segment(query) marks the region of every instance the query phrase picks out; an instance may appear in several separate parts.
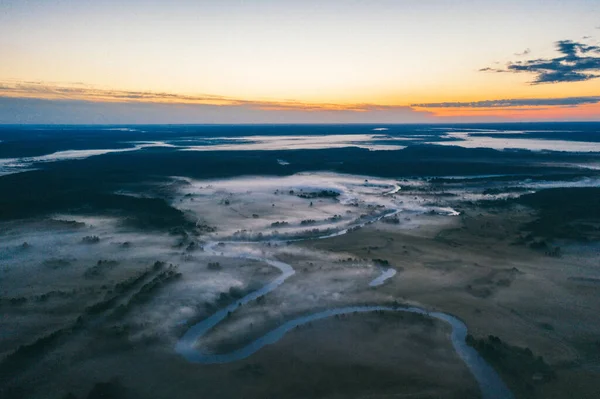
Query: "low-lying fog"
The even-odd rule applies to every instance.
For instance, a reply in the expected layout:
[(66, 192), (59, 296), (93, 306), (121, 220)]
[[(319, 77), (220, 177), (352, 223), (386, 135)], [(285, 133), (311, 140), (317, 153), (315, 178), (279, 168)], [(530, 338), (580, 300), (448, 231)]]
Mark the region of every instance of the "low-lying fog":
[(179, 195), (172, 204), (198, 218), (198, 222), (216, 226), (218, 230), (212, 235), (213, 239), (255, 240), (259, 238), (287, 240), (323, 235), (355, 226), (399, 209), (405, 214), (432, 212), (451, 215), (458, 214), (443, 202), (435, 203), (413, 195), (407, 196), (402, 195), (400, 181), (326, 173), (303, 173), (285, 177), (249, 177), (233, 179), (202, 181), (183, 179)]
[[(286, 298), (280, 311), (295, 313), (295, 307), (305, 309), (328, 298), (335, 301), (355, 290), (367, 290), (370, 282), (388, 269), (369, 260), (347, 260), (345, 254), (324, 254), (297, 247), (290, 240), (323, 236), (363, 225), (400, 209), (401, 213), (387, 218), (410, 229), (410, 216), (430, 212), (442, 215), (458, 214), (446, 201), (433, 201), (414, 194), (404, 195), (399, 181), (323, 173), (312, 173), (279, 178), (258, 177), (205, 181), (175, 178), (177, 190), (172, 196), (172, 205), (186, 212), (191, 220), (196, 220), (203, 234), (196, 236), (178, 231), (167, 233), (146, 232), (124, 227), (118, 219), (103, 216), (63, 214), (24, 223), (4, 223), (0, 251), (3, 301), (26, 301), (28, 312), (21, 312), (17, 307), (4, 315), (1, 352), (6, 352), (77, 318), (88, 306), (112, 295), (114, 285), (138, 275), (158, 261), (176, 265), (183, 278), (157, 292), (150, 302), (136, 309), (130, 317), (152, 333), (165, 331), (209, 313), (227, 301), (229, 295), (238, 296), (269, 281), (279, 271), (261, 262), (239, 259), (236, 252), (264, 257), (297, 259), (313, 269), (326, 269), (309, 284), (303, 282), (301, 287), (285, 287)], [(227, 248), (213, 254), (203, 251), (203, 246), (212, 241), (245, 241), (272, 241), (241, 246), (226, 243)]]
[[(4, 356), (59, 329), (87, 321), (86, 328), (106, 334), (127, 332), (129, 342), (161, 342), (160, 349), (170, 354), (179, 337), (192, 325), (277, 278), (282, 272), (264, 260), (276, 260), (292, 266), (295, 273), (271, 292), (234, 312), (198, 343), (203, 352), (218, 352), (257, 337), (267, 329), (299, 315), (330, 308), (368, 303), (390, 303), (397, 299), (382, 289), (391, 281), (403, 279), (403, 265), (376, 258), (361, 258), (342, 251), (318, 249), (304, 243), (359, 229), (376, 222), (389, 231), (453, 225), (466, 201), (516, 196), (544, 187), (598, 185), (589, 179), (567, 182), (503, 180), (496, 183), (479, 179), (431, 181), (424, 179), (395, 180), (330, 173), (302, 173), (284, 177), (249, 177), (201, 181), (179, 176), (172, 178), (171, 191), (166, 197), (172, 206), (183, 211), (196, 227), (160, 232), (128, 228), (119, 219), (102, 215), (58, 214), (36, 220), (3, 223), (0, 235), (2, 328), (0, 338), (0, 355)], [(368, 252), (386, 245), (356, 241), (356, 246)]]
[[(261, 262), (238, 259), (240, 253), (273, 258), (288, 258), (325, 271), (301, 287), (285, 286), (281, 306), (289, 313), (321, 303), (324, 297), (336, 300), (354, 290), (367, 290), (370, 282), (382, 273), (391, 273), (386, 265), (378, 265), (370, 260), (348, 259), (344, 254), (317, 253), (295, 245), (295, 241), (332, 235), (382, 219), (395, 229), (412, 229), (424, 223), (412, 220), (422, 214), (438, 215), (440, 223), (447, 217), (458, 215), (461, 203), (466, 200), (492, 199), (519, 195), (542, 187), (598, 185), (598, 181), (550, 182), (523, 181), (496, 183), (497, 187), (519, 187), (515, 191), (484, 193), (491, 183), (444, 182), (435, 192), (425, 180), (394, 180), (326, 173), (304, 173), (285, 177), (255, 177), (202, 181), (179, 177), (173, 178), (176, 189), (170, 197), (173, 206), (184, 211), (201, 231), (200, 237), (179, 231), (168, 233), (145, 232), (123, 227), (117, 219), (96, 215), (55, 215), (50, 218), (22, 223), (4, 223), (0, 248), (3, 301), (27, 301), (36, 305), (25, 314), (17, 311), (5, 315), (2, 332), (2, 353), (77, 316), (87, 306), (110, 295), (112, 286), (149, 268), (157, 261), (176, 265), (183, 279), (160, 291), (143, 311), (136, 310), (140, 323), (165, 330), (218, 308), (232, 289), (235, 296), (261, 285), (277, 274), (277, 270)], [(215, 255), (202, 250), (211, 241), (225, 241), (223, 251), (217, 246)], [(343, 267), (331, 266), (344, 259)]]

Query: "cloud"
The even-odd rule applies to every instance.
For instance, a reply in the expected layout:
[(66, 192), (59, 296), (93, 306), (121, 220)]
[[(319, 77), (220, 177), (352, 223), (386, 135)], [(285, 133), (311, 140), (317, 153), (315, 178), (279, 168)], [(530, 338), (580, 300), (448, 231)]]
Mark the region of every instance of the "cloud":
[[(600, 96), (535, 99), (511, 99), (468, 102), (448, 102), (405, 105), (387, 105), (364, 103), (346, 104), (324, 103), (307, 103), (293, 100), (277, 101), (241, 99), (209, 94), (189, 95), (143, 91), (131, 91), (104, 89), (78, 83), (62, 83), (11, 81), (0, 81), (0, 124), (199, 124), (280, 123), (284, 124), (297, 123), (430, 123), (461, 120), (467, 122), (500, 121), (509, 119), (532, 120), (557, 118), (553, 111), (560, 112), (562, 119), (582, 120), (597, 119), (597, 115), (588, 115), (592, 110), (578, 105), (595, 104), (600, 102)], [(548, 111), (544, 116), (539, 111)]]
[(527, 55), (531, 53), (531, 49), (529, 48), (528, 48), (523, 51), (524, 52), (519, 53), (515, 53), (514, 55), (519, 56), (523, 56)]
[(185, 95), (162, 92), (118, 90), (99, 88), (78, 82), (72, 83), (60, 83), (36, 81), (24, 81), (6, 80), (0, 82), (0, 96), (7, 97), (39, 98), (46, 99), (62, 99), (96, 101), (121, 102), (132, 101), (193, 103), (228, 104), (239, 104), (244, 102), (243, 100), (235, 99), (222, 96), (205, 94), (197, 95)]
[(0, 97), (0, 124), (177, 124), (255, 124), (278, 123), (286, 124), (305, 123), (424, 123), (436, 120), (430, 111), (415, 110), (408, 106), (382, 106), (365, 104), (349, 109), (319, 109), (295, 107), (278, 107), (268, 108), (251, 103), (218, 105), (214, 104), (162, 102), (124, 102), (92, 101), (65, 99), (53, 99)]
[(498, 72), (496, 71), (500, 72), (498, 70), (490, 67), (487, 67), (479, 69), (480, 72)]
[(489, 100), (470, 102), (448, 102), (432, 103), (412, 104), (411, 107), (422, 108), (502, 108), (525, 107), (571, 107), (580, 105), (600, 103), (600, 96), (585, 96), (583, 97), (549, 98), (527, 99), (513, 99)]
[(378, 111), (387, 111), (398, 109), (400, 106), (392, 106), (360, 103), (354, 104), (310, 103), (293, 100), (278, 101), (274, 100), (250, 100), (209, 94), (189, 95), (163, 92), (118, 90), (98, 88), (80, 83), (65, 84), (45, 82), (31, 82), (6, 80), (0, 82), (0, 97), (19, 98), (30, 98), (50, 100), (75, 100), (95, 102), (184, 104), (226, 106), (246, 106), (252, 108), (275, 111), (289, 110), (308, 111), (353, 111), (357, 112)]
[(41, 123), (73, 124), (80, 123), (109, 124), (150, 123), (305, 123), (415, 123), (431, 121), (433, 117), (429, 111), (413, 109), (409, 106), (360, 103), (353, 104), (311, 103), (293, 100), (251, 100), (208, 94), (190, 95), (162, 92), (117, 90), (100, 88), (75, 82), (71, 83), (37, 82), (12, 80), (0, 81), (0, 124)]
[(562, 55), (554, 58), (542, 58), (530, 60), (509, 62), (505, 69), (487, 68), (483, 68), (479, 71), (492, 72), (529, 73), (536, 75), (535, 79), (531, 82), (532, 84), (553, 83), (586, 81), (600, 77), (600, 46), (590, 45), (570, 40), (562, 40), (555, 43), (556, 49)]

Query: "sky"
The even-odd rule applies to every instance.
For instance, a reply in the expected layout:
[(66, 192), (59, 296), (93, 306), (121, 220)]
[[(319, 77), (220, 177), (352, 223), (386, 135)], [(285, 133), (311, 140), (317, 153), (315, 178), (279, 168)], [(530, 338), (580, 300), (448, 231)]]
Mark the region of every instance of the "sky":
[(600, 120), (600, 0), (508, 0), (500, 1), (450, 0), (256, 0), (252, 1), (234, 0), (0, 0), (0, 123), (392, 123), (567, 120)]

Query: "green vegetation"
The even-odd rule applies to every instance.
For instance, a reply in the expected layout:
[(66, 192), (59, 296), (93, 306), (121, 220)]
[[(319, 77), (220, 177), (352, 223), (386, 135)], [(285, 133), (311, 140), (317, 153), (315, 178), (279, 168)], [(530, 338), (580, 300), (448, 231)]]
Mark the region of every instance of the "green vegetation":
[(69, 259), (61, 258), (51, 258), (53, 259), (48, 259), (42, 262), (43, 266), (47, 267), (50, 269), (60, 269), (68, 266), (71, 265), (71, 261)]
[(376, 258), (378, 259), (372, 259), (372, 262), (378, 265), (385, 266), (389, 266), (390, 264), (388, 260), (384, 259), (380, 259)]
[(82, 243), (89, 244), (95, 244), (100, 242), (100, 238), (97, 236), (86, 236), (82, 238)]
[[(123, 386), (119, 380), (115, 378), (113, 380), (105, 382), (99, 382), (94, 385), (88, 394), (85, 398), (88, 399), (123, 399), (132, 398), (127, 388)], [(60, 399), (77, 399), (77, 396), (70, 392), (69, 392)]]
[(387, 224), (391, 224), (395, 225), (400, 224), (400, 221), (398, 217), (396, 216), (392, 217), (382, 218), (381, 220), (382, 222)]
[[(70, 168), (65, 164), (66, 169), (53, 171), (39, 170), (4, 176), (0, 180), (0, 192), (11, 192), (11, 195), (0, 198), (0, 220), (10, 220), (37, 217), (63, 212), (86, 214), (104, 214), (112, 216), (121, 217), (124, 224), (141, 229), (161, 229), (182, 226), (193, 227), (193, 223), (187, 221), (182, 211), (174, 208), (162, 199), (123, 195), (112, 193), (122, 179), (117, 175), (106, 175), (98, 180), (87, 175), (83, 178), (79, 168)], [(68, 227), (80, 227), (80, 223), (64, 223)]]
[(80, 222), (73, 220), (52, 219), (46, 222), (54, 227), (61, 228), (67, 228), (71, 229), (76, 228), (82, 228), (86, 226), (85, 222)]
[(533, 194), (526, 194), (515, 200), (519, 203), (532, 207), (538, 211), (539, 218), (523, 227), (524, 230), (530, 231), (537, 236), (552, 238), (587, 239), (600, 239), (600, 188), (594, 187), (584, 188), (562, 188), (542, 190)]
[[(139, 290), (132, 295), (126, 303), (123, 303), (116, 308), (112, 316), (120, 317), (124, 315), (132, 309), (137, 304), (141, 304), (150, 300), (153, 294), (166, 283), (180, 278), (183, 275), (177, 271), (177, 267), (171, 264), (167, 267), (165, 267), (165, 263), (156, 261), (151, 271), (157, 274), (146, 283), (141, 286)], [(139, 283), (140, 279), (135, 280)]]
[(0, 397), (11, 397), (2, 395), (3, 391), (2, 387), (5, 377), (9, 382), (10, 376), (17, 371), (22, 369), (30, 362), (34, 361), (56, 345), (59, 340), (70, 333), (79, 326), (76, 322), (72, 327), (61, 328), (41, 337), (29, 344), (20, 345), (16, 350), (4, 358), (0, 364)]
[(207, 266), (208, 269), (211, 270), (220, 270), (222, 268), (219, 262), (209, 262)]
[[(296, 194), (298, 197), (306, 199), (323, 198), (336, 198), (341, 195), (340, 194), (339, 192), (331, 190), (320, 190), (322, 191), (312, 192), (303, 192)], [(295, 193), (292, 191), (290, 191), (290, 195), (291, 194)]]
[(316, 224), (317, 222), (316, 220), (312, 219), (305, 219), (300, 222), (300, 225), (304, 226), (309, 225)]
[(147, 283), (142, 286), (139, 291), (134, 294), (130, 299), (129, 303), (139, 303), (144, 302), (150, 299), (151, 295), (164, 284), (169, 281), (180, 278), (183, 275), (177, 271), (177, 267), (173, 265), (169, 265), (167, 269), (160, 272)]
[(181, 277), (181, 273), (177, 273), (177, 266), (170, 265), (165, 271), (165, 262), (156, 261), (152, 267), (142, 272), (138, 276), (133, 276), (128, 279), (116, 284), (114, 291), (116, 294), (87, 307), (84, 314), (91, 315), (96, 315), (114, 308), (118, 303), (126, 298), (128, 293), (132, 291), (137, 286), (141, 284), (153, 274), (157, 273), (150, 281), (141, 286), (139, 290), (131, 296), (127, 302), (119, 305), (116, 311), (117, 315), (122, 315), (126, 313), (134, 303), (140, 303), (148, 300), (152, 293), (164, 283), (173, 279)]
[(487, 195), (496, 195), (505, 193), (510, 192), (523, 192), (528, 191), (531, 189), (525, 187), (513, 186), (509, 186), (511, 187), (495, 188), (490, 188), (483, 190), (482, 194)]
[(98, 260), (96, 265), (91, 267), (84, 272), (84, 278), (95, 278), (102, 277), (108, 270), (112, 269), (118, 265), (118, 262), (114, 260)]
[(516, 391), (521, 393), (523, 397), (535, 397), (536, 384), (542, 384), (557, 378), (555, 372), (551, 366), (547, 364), (541, 356), (535, 356), (529, 348), (523, 348), (510, 345), (504, 342), (498, 337), (491, 335), (486, 338), (477, 339), (469, 334), (466, 338), (466, 343), (476, 349), (480, 355), (496, 368), (512, 387)]
[(534, 221), (524, 224), (520, 229), (529, 234), (517, 238), (514, 244), (519, 245), (528, 244), (532, 249), (547, 250), (549, 256), (560, 256), (560, 249), (557, 253), (556, 248), (550, 248), (547, 242), (535, 238), (552, 239), (569, 239), (582, 241), (595, 240), (600, 240), (600, 187), (562, 187), (541, 190), (535, 193), (522, 195), (518, 198), (486, 201), (479, 201), (477, 205), (488, 209), (508, 207), (518, 205), (524, 205), (536, 211), (537, 217)]

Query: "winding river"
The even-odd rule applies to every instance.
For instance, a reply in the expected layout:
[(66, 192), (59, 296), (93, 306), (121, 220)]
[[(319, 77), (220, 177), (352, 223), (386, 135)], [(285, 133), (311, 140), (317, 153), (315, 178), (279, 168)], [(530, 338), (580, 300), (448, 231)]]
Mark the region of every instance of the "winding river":
[(385, 281), (397, 274), (396, 270), (392, 268), (388, 268), (383, 271), (382, 272), (378, 277), (371, 281), (369, 285), (370, 287), (374, 287), (382, 285)]
[[(239, 307), (269, 293), (285, 282), (288, 278), (295, 274), (293, 267), (287, 263), (255, 255), (251, 253), (242, 253), (236, 252), (233, 256), (239, 258), (264, 262), (280, 270), (281, 274), (274, 280), (257, 290), (252, 292), (189, 328), (176, 344), (175, 351), (189, 362), (204, 364), (228, 363), (247, 358), (265, 346), (277, 342), (288, 332), (299, 326), (312, 322), (339, 315), (379, 311), (402, 312), (420, 314), (440, 320), (450, 325), (452, 329), (451, 336), (451, 342), (456, 352), (471, 372), (478, 384), (484, 399), (514, 399), (513, 394), (492, 367), (478, 354), (476, 350), (466, 344), (467, 328), (463, 322), (450, 314), (439, 312), (430, 312), (423, 308), (412, 306), (354, 306), (330, 309), (296, 318), (288, 321), (243, 347), (228, 353), (220, 354), (204, 354), (195, 345), (197, 341)], [(400, 212), (400, 210), (395, 210), (342, 230), (311, 239), (323, 239), (343, 235), (354, 228), (363, 226)], [(215, 248), (221, 246), (225, 242), (210, 242), (203, 247), (207, 253), (225, 256), (226, 254)], [(370, 283), (371, 286), (376, 286), (395, 274), (395, 269), (389, 269)], [(227, 244), (240, 244), (240, 241), (231, 241)], [(301, 241), (299, 240), (285, 240), (285, 242)]]

